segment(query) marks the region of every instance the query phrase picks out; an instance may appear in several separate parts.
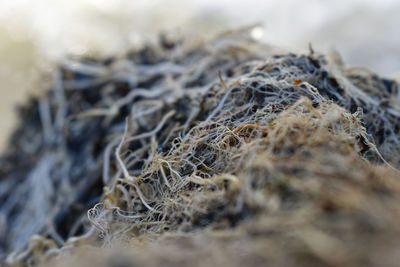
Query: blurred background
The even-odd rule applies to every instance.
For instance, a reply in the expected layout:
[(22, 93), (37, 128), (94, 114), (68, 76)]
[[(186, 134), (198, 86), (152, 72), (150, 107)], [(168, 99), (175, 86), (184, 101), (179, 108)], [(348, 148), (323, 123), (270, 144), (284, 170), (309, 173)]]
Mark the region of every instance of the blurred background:
[(364, 66), (382, 75), (393, 77), (398, 77), (400, 69), (400, 1), (396, 0), (248, 0), (194, 0), (188, 1), (134, 0), (0, 0), (0, 149), (4, 147), (7, 136), (14, 126), (15, 117), (13, 110), (16, 103), (23, 103), (29, 94), (38, 94), (43, 83), (43, 73), (49, 73), (57, 61), (70, 54), (81, 55), (107, 55), (120, 52), (128, 47), (152, 38), (160, 31), (177, 31), (183, 34), (209, 36), (223, 30), (254, 23), (262, 23), (264, 31), (261, 37), (263, 41), (294, 51), (305, 51), (310, 41), (316, 51), (325, 52), (336, 50), (341, 54), (347, 66)]

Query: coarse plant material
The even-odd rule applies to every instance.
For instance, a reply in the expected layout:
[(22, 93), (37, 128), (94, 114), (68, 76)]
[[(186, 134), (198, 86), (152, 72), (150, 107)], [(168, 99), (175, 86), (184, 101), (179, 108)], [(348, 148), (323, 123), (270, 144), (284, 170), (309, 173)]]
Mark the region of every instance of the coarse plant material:
[(183, 266), (233, 265), (307, 266), (314, 264), (329, 266), (392, 266), (398, 259), (400, 227), (396, 223), (399, 218), (400, 115), (399, 88), (395, 81), (380, 77), (364, 69), (346, 69), (337, 55), (322, 56), (311, 50), (306, 54), (287, 53), (251, 39), (251, 27), (224, 33), (206, 42), (194, 42), (162, 34), (159, 42), (135, 49), (125, 54), (103, 60), (71, 59), (62, 63), (55, 73), (51, 88), (44, 94), (20, 109), (21, 124), (12, 137), (10, 146), (1, 160), (0, 197), (0, 248), (6, 263), (12, 266), (58, 265), (63, 266), (93, 264), (115, 267), (119, 264)]

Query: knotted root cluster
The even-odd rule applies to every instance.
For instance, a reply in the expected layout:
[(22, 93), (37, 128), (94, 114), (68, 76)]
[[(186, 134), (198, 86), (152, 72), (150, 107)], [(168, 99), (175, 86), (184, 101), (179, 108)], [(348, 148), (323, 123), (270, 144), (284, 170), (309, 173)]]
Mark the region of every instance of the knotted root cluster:
[[(21, 111), (21, 125), (11, 140), (13, 144), (1, 160), (0, 227), (5, 230), (0, 240), (3, 251), (9, 265), (64, 264), (82, 264), (85, 260), (93, 262), (93, 254), (105, 266), (119, 266), (121, 258), (132, 264), (154, 266), (162, 264), (174, 266), (219, 264), (240, 266), (244, 264), (294, 266), (316, 264), (331, 266), (389, 265), (396, 262), (400, 228), (395, 222), (400, 218), (399, 183), (400, 150), (399, 133), (400, 120), (399, 89), (397, 83), (361, 69), (347, 69), (331, 56), (316, 55), (313, 51), (303, 55), (280, 52), (275, 48), (258, 43), (249, 37), (247, 29), (226, 33), (201, 44), (163, 36), (158, 44), (146, 46), (117, 57), (104, 60), (71, 60), (61, 65), (47, 94), (34, 100)], [(126, 253), (122, 256), (114, 248), (123, 246)]]

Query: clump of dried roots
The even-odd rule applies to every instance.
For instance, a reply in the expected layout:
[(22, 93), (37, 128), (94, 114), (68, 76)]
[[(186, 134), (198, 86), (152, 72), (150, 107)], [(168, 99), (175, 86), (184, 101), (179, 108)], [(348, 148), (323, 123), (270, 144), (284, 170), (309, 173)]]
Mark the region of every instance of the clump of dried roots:
[[(239, 266), (245, 264), (295, 266), (317, 263), (331, 266), (394, 263), (400, 228), (395, 224), (400, 215), (398, 170), (400, 165), (399, 142), (400, 111), (398, 86), (395, 82), (361, 70), (347, 70), (333, 60), (313, 52), (303, 55), (280, 53), (275, 49), (252, 40), (245, 29), (224, 34), (207, 43), (192, 45), (179, 40), (146, 47), (117, 58), (100, 61), (67, 62), (56, 73), (52, 90), (27, 108), (23, 118), (32, 117), (33, 131), (23, 127), (15, 134), (14, 141), (20, 150), (11, 151), (1, 164), (9, 164), (0, 182), (7, 186), (0, 194), (0, 205), (3, 216), (10, 219), (4, 227), (11, 230), (3, 238), (5, 251), (23, 249), (30, 235), (39, 233), (57, 241), (43, 250), (34, 245), (49, 241), (31, 242), (27, 253), (13, 253), (8, 256), (8, 264), (43, 262), (55, 256), (61, 259), (58, 264), (73, 262), (80, 248), (100, 246), (111, 249), (121, 244), (127, 249), (134, 247), (134, 260), (130, 254), (126, 261), (146, 265), (228, 264)], [(14, 157), (26, 163), (27, 169), (17, 171), (11, 161)], [(13, 193), (26, 194), (25, 198), (6, 197), (11, 188), (17, 188)], [(175, 252), (182, 250), (187, 242), (191, 243), (192, 251), (185, 254)], [(29, 222), (40, 215), (43, 221)], [(38, 140), (28, 145), (26, 140)], [(84, 214), (88, 208), (88, 222)], [(29, 225), (30, 229), (19, 232)], [(165, 257), (172, 252), (173, 258)], [(205, 255), (212, 255), (203, 261)]]

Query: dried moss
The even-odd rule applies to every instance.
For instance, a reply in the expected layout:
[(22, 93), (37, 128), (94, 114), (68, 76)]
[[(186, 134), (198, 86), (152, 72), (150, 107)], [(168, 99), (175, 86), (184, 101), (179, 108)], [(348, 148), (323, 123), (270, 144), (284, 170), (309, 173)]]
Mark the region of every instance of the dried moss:
[[(45, 262), (55, 257), (62, 264), (84, 264), (83, 252), (113, 261), (118, 255), (113, 248), (122, 245), (127, 253), (127, 262), (143, 265), (205, 265), (209, 264), (294, 266), (315, 264), (336, 265), (390, 265), (395, 259), (399, 229), (397, 225), (399, 191), (398, 172), (395, 168), (400, 165), (398, 84), (363, 70), (347, 70), (336, 61), (312, 51), (303, 55), (279, 53), (277, 49), (256, 42), (249, 37), (247, 29), (222, 34), (213, 40), (198, 44), (173, 39), (148, 46), (108, 60), (68, 60), (56, 71), (52, 88), (40, 98), (34, 99), (21, 111), (21, 126), (11, 139), (13, 144), (1, 161), (2, 167), (0, 205), (4, 222), (3, 251), (11, 265)], [(43, 238), (35, 237), (27, 248), (28, 238), (39, 233)], [(191, 251), (181, 252), (187, 242), (191, 243)], [(109, 252), (101, 252), (94, 247), (106, 247)], [(106, 260), (101, 260), (102, 264), (113, 264)]]

